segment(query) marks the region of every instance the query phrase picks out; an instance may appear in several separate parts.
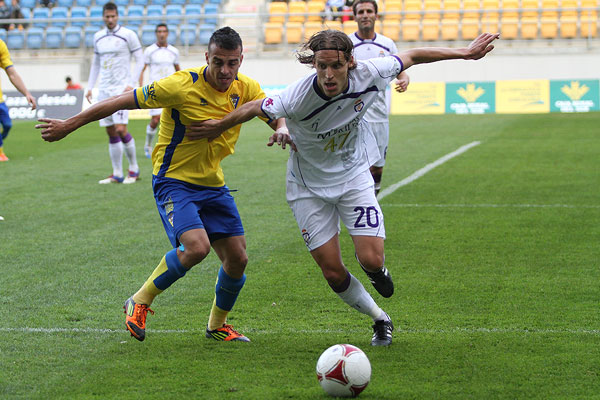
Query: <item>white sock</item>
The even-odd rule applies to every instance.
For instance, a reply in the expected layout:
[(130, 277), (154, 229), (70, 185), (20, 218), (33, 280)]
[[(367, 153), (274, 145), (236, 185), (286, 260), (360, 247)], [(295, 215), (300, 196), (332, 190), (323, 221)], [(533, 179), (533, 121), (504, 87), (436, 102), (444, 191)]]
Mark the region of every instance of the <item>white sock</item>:
[(129, 170), (130, 170), (135, 173), (139, 172), (139, 167), (137, 162), (135, 145), (135, 141), (132, 137), (130, 141), (128, 143), (124, 144), (125, 150), (129, 163)]
[(148, 124), (146, 130), (146, 134), (145, 147), (149, 148), (153, 147), (152, 146), (153, 141), (158, 129), (158, 126), (153, 129), (151, 128), (150, 124)]
[(340, 298), (347, 304), (358, 311), (371, 317), (374, 321), (382, 319), (381, 315), (386, 313), (377, 305), (369, 293), (365, 289), (363, 285), (351, 274), (349, 273), (351, 281), (349, 286), (345, 291), (337, 293)]
[(118, 177), (123, 177), (122, 163), (123, 149), (123, 145), (121, 141), (114, 143), (109, 143), (109, 153), (113, 169), (113, 176)]

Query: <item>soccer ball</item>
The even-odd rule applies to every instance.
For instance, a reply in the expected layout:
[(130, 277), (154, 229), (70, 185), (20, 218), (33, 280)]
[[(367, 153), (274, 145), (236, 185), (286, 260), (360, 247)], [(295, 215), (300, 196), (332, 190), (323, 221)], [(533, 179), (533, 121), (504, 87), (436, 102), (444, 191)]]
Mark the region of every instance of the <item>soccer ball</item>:
[(357, 347), (349, 344), (337, 344), (330, 347), (323, 352), (317, 361), (316, 370), (317, 377), (321, 386), (327, 394), (336, 397), (356, 397), (366, 388), (370, 380), (371, 374), (371, 365), (365, 353)]

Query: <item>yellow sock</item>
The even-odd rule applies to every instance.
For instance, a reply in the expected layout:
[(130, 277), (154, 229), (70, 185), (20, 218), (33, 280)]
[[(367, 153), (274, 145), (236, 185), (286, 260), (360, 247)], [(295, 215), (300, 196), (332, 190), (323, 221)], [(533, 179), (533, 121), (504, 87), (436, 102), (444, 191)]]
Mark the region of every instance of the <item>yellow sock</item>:
[(3, 148), (4, 147), (0, 146), (0, 155), (3, 155), (4, 153)]
[(222, 327), (226, 322), (229, 311), (224, 310), (220, 308), (216, 305), (216, 298), (215, 296), (211, 310), (209, 318), (208, 327), (209, 330), (213, 330)]
[(163, 273), (167, 270), (166, 258), (164, 256), (159, 264), (141, 288), (133, 295), (133, 299), (136, 303), (141, 304), (151, 305), (152, 302), (157, 295), (163, 292), (163, 290), (158, 289), (155, 285), (153, 281), (157, 277)]

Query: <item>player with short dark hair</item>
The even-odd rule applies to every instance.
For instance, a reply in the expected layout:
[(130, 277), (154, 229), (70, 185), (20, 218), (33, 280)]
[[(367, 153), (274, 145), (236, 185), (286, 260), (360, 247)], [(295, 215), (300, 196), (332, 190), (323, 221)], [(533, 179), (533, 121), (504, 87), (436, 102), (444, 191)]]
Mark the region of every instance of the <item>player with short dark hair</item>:
[[(170, 286), (206, 257), (212, 247), (222, 262), (217, 279), (215, 296), (206, 331), (206, 336), (220, 341), (250, 341), (226, 322), (228, 313), (233, 307), (246, 279), (244, 272), (248, 261), (243, 227), (234, 199), (225, 183), (221, 163), (222, 159), (233, 153), (242, 126), (232, 127), (212, 142), (191, 140), (185, 136), (186, 127), (194, 121), (221, 118), (245, 103), (264, 98), (264, 93), (256, 81), (238, 72), (243, 59), (241, 40), (233, 29), (225, 26), (214, 33), (206, 54), (207, 66), (183, 70), (135, 90), (105, 100), (66, 120), (40, 119), (43, 139), (49, 141), (59, 140), (83, 125), (122, 109), (149, 108), (163, 107), (163, 111), (157, 143), (153, 153), (153, 189), (159, 213), (173, 249), (166, 253), (154, 271), (142, 286), (125, 304), (127, 328), (136, 339), (144, 341), (146, 316), (155, 297)], [(274, 129), (283, 120), (273, 121), (264, 118)]]
[(355, 61), (352, 55), (353, 44), (347, 35), (340, 31), (329, 30), (319, 32), (311, 37), (298, 58), (301, 63), (310, 63), (317, 72), (292, 83), (278, 95), (250, 102), (228, 114), (224, 119), (194, 123), (188, 129), (187, 136), (199, 139), (219, 140), (221, 133), (255, 117), (285, 118), (290, 133), (276, 132), (270, 139), (269, 143), (293, 144), (298, 151), (291, 151), (287, 169), (287, 198), (307, 247), (331, 288), (346, 304), (371, 317), (374, 321), (371, 345), (386, 346), (392, 343), (393, 324), (389, 316), (376, 303), (360, 282), (347, 270), (342, 260), (339, 240), (340, 220), (344, 223), (353, 240), (356, 258), (382, 297), (390, 297), (394, 290), (393, 281), (384, 264), (384, 244), (385, 232), (383, 214), (375, 196), (369, 167), (380, 155), (370, 126), (362, 117), (381, 91), (403, 71), (414, 65), (449, 59), (480, 59), (493, 49), (492, 43), (500, 35), (483, 33), (466, 48), (415, 48), (390, 56), (376, 58), (365, 61)]
[[(389, 56), (399, 52), (393, 40), (381, 34), (375, 33), (375, 24), (378, 17), (378, 9), (376, 0), (356, 0), (352, 7), (355, 20), (357, 24), (358, 30), (349, 36), (354, 45), (354, 57), (358, 60), (366, 60), (372, 58)], [(389, 90), (380, 91), (375, 101), (362, 118), (370, 124), (378, 145), (381, 156), (369, 169), (373, 177), (375, 194), (379, 194), (389, 141), (389, 120), (388, 116), (390, 105)], [(396, 91), (401, 92), (406, 91), (409, 81), (409, 75), (403, 70), (398, 77), (396, 84)]]
[[(91, 104), (92, 96), (92, 90), (99, 78), (98, 84), (99, 88), (98, 100), (103, 100), (115, 95), (129, 91), (137, 85), (141, 71), (144, 65), (143, 60), (142, 46), (136, 33), (118, 24), (118, 8), (115, 3), (109, 2), (103, 5), (103, 19), (105, 27), (94, 34), (94, 53), (88, 83), (87, 99)], [(135, 140), (127, 130), (128, 118), (128, 110), (119, 110), (100, 121), (100, 126), (106, 128), (106, 132), (109, 138), (109, 153), (113, 171), (110, 176), (99, 181), (100, 184), (119, 183), (135, 183), (139, 178), (139, 168), (136, 155)], [(129, 169), (126, 177), (123, 173), (122, 160), (124, 151), (129, 162)], [(130, 64), (133, 58), (135, 65), (132, 74)]]
[[(149, 81), (153, 82), (170, 75), (175, 72), (180, 70), (179, 59), (179, 50), (168, 42), (169, 31), (167, 24), (161, 23), (155, 27), (156, 42), (149, 46), (144, 51), (144, 68), (140, 74), (139, 83), (139, 87), (143, 86), (143, 73), (149, 66)], [(144, 148), (145, 156), (150, 159), (153, 148), (152, 144), (157, 131), (162, 109), (150, 109), (149, 112), (151, 119), (146, 129), (146, 138)]]

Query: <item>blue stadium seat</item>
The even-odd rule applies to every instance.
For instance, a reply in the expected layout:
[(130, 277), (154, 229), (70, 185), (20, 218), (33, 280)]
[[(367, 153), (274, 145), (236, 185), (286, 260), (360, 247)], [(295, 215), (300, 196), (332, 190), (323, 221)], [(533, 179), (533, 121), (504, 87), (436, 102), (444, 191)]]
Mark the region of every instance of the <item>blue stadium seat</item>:
[[(24, 48), (25, 40), (25, 36), (23, 32), (23, 31), (16, 30), (12, 30), (8, 32), (7, 33), (7, 39), (6, 43), (9, 50), (16, 49), (22, 49)], [(30, 30), (34, 28), (29, 28)]]
[(4, 28), (0, 28), (0, 40), (6, 42), (7, 38), (7, 32)]
[(188, 4), (195, 4), (202, 5), (204, 4), (204, 0), (188, 0)]
[[(103, 15), (102, 7), (100, 6), (92, 6), (94, 7), (90, 7), (89, 17), (92, 18), (96, 18), (100, 17), (100, 19)], [(98, 29), (104, 25), (103, 21), (101, 20), (97, 20), (99, 21), (90, 21), (89, 24), (98, 28)]]
[(82, 31), (81, 27), (77, 26), (70, 26), (65, 28), (64, 37), (64, 46), (67, 48), (77, 48), (81, 47), (82, 39)]
[(74, 0), (58, 0), (56, 4), (56, 5), (60, 7), (64, 7), (71, 8), (73, 5)]
[[(68, 13), (68, 9), (65, 7), (57, 6), (52, 9), (52, 13), (51, 17), (52, 19), (51, 24), (52, 26), (61, 27), (65, 27), (67, 24)], [(55, 19), (61, 19), (64, 21), (55, 21)]]
[(166, 18), (168, 24), (173, 24), (177, 25), (181, 24), (181, 18), (176, 18), (182, 16), (183, 12), (182, 6), (180, 5), (174, 4), (170, 4), (166, 6), (165, 11), (167, 16), (167, 20)]
[[(21, 0), (19, 3), (21, 8), (27, 8), (31, 9), (35, 7), (36, 3), (36, 0)], [(10, 5), (11, 2), (9, 1), (5, 3), (8, 5)]]
[(146, 6), (147, 4), (147, 0), (133, 0), (133, 4), (136, 5)]
[(218, 5), (209, 3), (204, 6), (204, 13), (207, 18), (203, 21), (207, 24), (211, 24), (216, 25), (218, 24), (216, 16), (218, 13)]
[(180, 43), (183, 45), (195, 45), (196, 43), (197, 38), (196, 31), (196, 26), (194, 25), (189, 24), (185, 24), (181, 26), (180, 31)]
[[(129, 0), (115, 0), (113, 1), (118, 7), (120, 12), (123, 8), (129, 5)], [(96, 1), (96, 4), (98, 4), (98, 1)]]
[(31, 15), (32, 13), (31, 8), (26, 8), (22, 7), (21, 10), (22, 15), (23, 13), (23, 17), (25, 20), (29, 20), (31, 19)]
[[(130, 17), (143, 17), (144, 13), (144, 7), (139, 5), (131, 5), (127, 8), (125, 16)], [(142, 24), (142, 19), (132, 20), (127, 20), (126, 18), (128, 24), (132, 26), (138, 26)]]
[(187, 4), (184, 10), (184, 14), (186, 18), (185, 23), (189, 24), (198, 25), (200, 24), (201, 20), (202, 12), (202, 8), (200, 5), (196, 4)]
[(202, 24), (199, 29), (198, 39), (199, 43), (203, 45), (207, 45), (209, 42), (209, 40), (216, 28), (216, 25), (210, 24)]
[(95, 5), (98, 6), (103, 6), (111, 0), (95, 0)]
[(152, 44), (155, 43), (156, 39), (155, 30), (155, 25), (151, 25), (147, 24), (142, 26), (141, 31), (140, 39), (141, 43), (144, 47)]
[(85, 46), (89, 48), (93, 46), (94, 42), (93, 40), (95, 33), (99, 30), (97, 26), (89, 25), (84, 27), (84, 40)]
[[(38, 49), (42, 48), (44, 31), (42, 28), (36, 27), (32, 27), (27, 30), (27, 48), (32, 49)], [(8, 36), (10, 40), (10, 38), (11, 31)]]
[(178, 26), (169, 24), (168, 27), (169, 32), (168, 39), (168, 43), (172, 45), (176, 45), (179, 36), (178, 35)]
[(46, 48), (52, 49), (56, 49), (62, 47), (63, 36), (63, 32), (62, 28), (51, 26), (46, 29), (46, 39), (45, 37)]
[(36, 27), (44, 28), (48, 25), (48, 21), (42, 21), (47, 19), (50, 17), (49, 10), (48, 8), (40, 7), (37, 8), (33, 9), (33, 13), (32, 17), (33, 21), (33, 26)]
[(92, 0), (76, 0), (76, 5), (79, 6), (83, 7), (90, 8), (92, 4)]
[[(87, 20), (87, 8), (78, 6), (75, 6), (71, 8), (71, 16), (70, 14), (71, 19), (76, 18), (86, 18)], [(70, 24), (72, 25), (70, 26), (76, 26), (81, 27), (86, 25), (86, 20), (76, 21), (71, 20)]]
[(171, 4), (177, 4), (182, 5), (182, 6), (186, 4), (186, 0), (171, 0), (170, 3)]
[(208, 0), (209, 5), (210, 4), (214, 4), (219, 5), (224, 1), (220, 0)]
[(167, 0), (151, 0), (150, 3), (154, 5), (163, 5), (163, 6), (167, 4)]
[[(162, 18), (158, 18), (158, 15), (162, 17), (163, 13), (163, 6), (161, 5), (148, 5), (146, 8), (146, 23), (155, 25), (162, 21)], [(155, 17), (153, 18), (147, 18), (149, 17)]]

